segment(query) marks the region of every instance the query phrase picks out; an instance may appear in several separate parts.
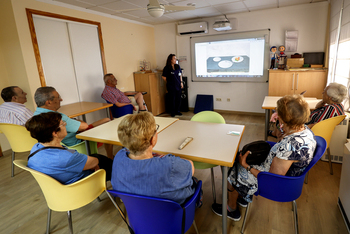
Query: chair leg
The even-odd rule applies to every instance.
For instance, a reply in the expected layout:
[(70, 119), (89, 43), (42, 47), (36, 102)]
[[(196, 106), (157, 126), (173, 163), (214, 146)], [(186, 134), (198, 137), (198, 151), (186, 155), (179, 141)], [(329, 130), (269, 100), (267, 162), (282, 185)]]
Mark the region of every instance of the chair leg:
[(293, 205), (294, 219), (294, 223), (295, 233), (297, 234), (299, 233), (298, 226), (298, 220), (297, 209), (297, 205), (295, 200), (293, 200)]
[(199, 232), (195, 222), (195, 220), (193, 220), (193, 225), (197, 234), (199, 234)]
[(67, 211), (68, 220), (69, 226), (70, 234), (74, 234), (73, 233), (72, 218), (71, 211)]
[(11, 173), (11, 177), (14, 177), (14, 163), (13, 163), (15, 159), (15, 152), (12, 152), (12, 158)]
[(247, 219), (248, 212), (250, 205), (250, 203), (248, 203), (245, 213), (243, 222), (241, 230), (241, 234), (243, 234), (246, 222), (246, 217)]
[(98, 202), (99, 202), (103, 201), (99, 198), (99, 195), (97, 198)]
[(329, 160), (330, 174), (333, 175), (332, 162), (330, 151), (330, 150), (328, 147), (327, 152)]
[(306, 174), (304, 181), (305, 184), (308, 184), (308, 180), (309, 170)]
[(51, 215), (51, 210), (49, 207), (48, 210), (47, 223), (46, 234), (49, 234), (50, 233), (50, 229)]
[(214, 175), (214, 171), (212, 167), (211, 170), (211, 179), (212, 187), (213, 199), (215, 205), (216, 203), (216, 191), (215, 186)]

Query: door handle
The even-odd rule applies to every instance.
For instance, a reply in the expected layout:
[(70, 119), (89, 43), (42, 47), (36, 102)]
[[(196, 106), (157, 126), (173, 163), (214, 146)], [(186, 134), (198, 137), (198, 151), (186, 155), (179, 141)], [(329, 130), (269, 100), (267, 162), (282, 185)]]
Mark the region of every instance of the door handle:
[(296, 90), (298, 90), (298, 84), (299, 74), (297, 74), (297, 79), (296, 86)]

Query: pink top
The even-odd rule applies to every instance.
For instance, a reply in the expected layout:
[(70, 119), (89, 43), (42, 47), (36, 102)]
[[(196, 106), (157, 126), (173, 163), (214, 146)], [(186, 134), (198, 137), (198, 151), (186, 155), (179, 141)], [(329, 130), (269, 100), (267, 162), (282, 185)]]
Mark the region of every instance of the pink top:
[(111, 103), (115, 104), (116, 102), (121, 103), (131, 103), (131, 102), (127, 96), (125, 94), (115, 87), (111, 87), (106, 85), (104, 89), (102, 94), (101, 95), (102, 98)]

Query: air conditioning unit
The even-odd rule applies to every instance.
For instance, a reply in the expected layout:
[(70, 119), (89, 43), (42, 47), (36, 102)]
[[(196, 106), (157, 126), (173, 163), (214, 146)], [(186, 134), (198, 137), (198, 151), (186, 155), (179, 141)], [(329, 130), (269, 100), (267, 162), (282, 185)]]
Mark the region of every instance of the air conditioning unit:
[[(349, 117), (347, 116), (340, 124), (336, 126), (333, 132), (330, 143), (329, 147), (331, 156), (331, 161), (337, 163), (341, 163), (343, 162), (344, 152), (344, 144), (347, 143), (348, 128), (349, 122)], [(326, 152), (321, 158), (322, 161), (328, 161), (328, 155)]]
[(208, 32), (208, 23), (206, 22), (196, 22), (198, 23), (182, 24), (177, 25), (177, 30), (179, 35), (197, 34), (209, 33)]

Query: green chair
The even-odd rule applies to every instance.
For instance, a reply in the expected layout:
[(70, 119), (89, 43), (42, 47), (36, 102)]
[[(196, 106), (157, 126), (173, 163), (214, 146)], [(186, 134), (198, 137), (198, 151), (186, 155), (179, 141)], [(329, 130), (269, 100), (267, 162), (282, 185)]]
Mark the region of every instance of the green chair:
[[(69, 149), (73, 149), (78, 151), (79, 153), (87, 155), (86, 145), (86, 141), (83, 141), (77, 144), (72, 146), (68, 146), (61, 142), (61, 145), (65, 146)], [(95, 154), (98, 153), (97, 144), (97, 142), (89, 141), (89, 143), (91, 154)]]
[[(191, 121), (202, 122), (219, 123), (224, 124), (226, 123), (224, 118), (218, 113), (213, 111), (203, 111), (194, 115), (191, 119)], [(207, 163), (199, 162), (194, 162), (194, 165), (195, 169), (204, 169), (211, 168), (211, 176), (212, 186), (213, 198), (215, 204), (216, 202), (215, 182), (214, 180), (214, 172), (213, 167), (218, 166), (216, 165)]]

